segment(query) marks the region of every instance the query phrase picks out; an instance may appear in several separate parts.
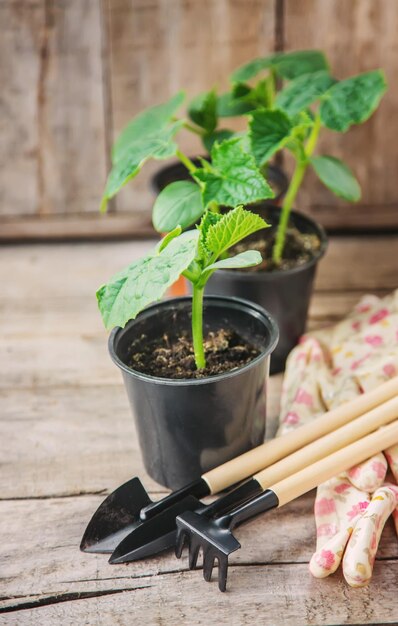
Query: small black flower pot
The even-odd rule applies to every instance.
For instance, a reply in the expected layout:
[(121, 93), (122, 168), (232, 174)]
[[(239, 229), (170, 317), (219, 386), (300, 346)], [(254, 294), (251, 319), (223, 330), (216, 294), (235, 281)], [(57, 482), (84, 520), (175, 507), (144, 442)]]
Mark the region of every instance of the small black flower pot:
[[(173, 182), (181, 180), (191, 180), (191, 176), (185, 166), (180, 162), (176, 162), (162, 168), (152, 177), (151, 184), (152, 188), (156, 194), (160, 193), (167, 185)], [(275, 192), (275, 197), (270, 200), (265, 200), (260, 204), (278, 204), (286, 192), (288, 184), (287, 176), (281, 168), (275, 165), (269, 165), (266, 177), (271, 186)], [(193, 158), (192, 162), (198, 167), (202, 166), (198, 158)], [(202, 157), (208, 160), (209, 157)]]
[[(207, 293), (243, 298), (254, 302), (262, 306), (274, 317), (279, 329), (279, 341), (272, 355), (270, 372), (272, 374), (283, 371), (288, 354), (297, 343), (300, 336), (304, 333), (317, 265), (327, 248), (327, 237), (323, 227), (307, 216), (296, 211), (292, 211), (289, 223), (303, 233), (315, 233), (319, 238), (321, 243), (317, 256), (307, 263), (288, 270), (264, 271), (252, 272), (232, 270), (226, 270), (218, 271), (212, 276), (207, 285)], [(262, 211), (256, 210), (270, 223), (276, 225), (279, 219), (280, 211), (279, 207), (268, 206)]]
[(128, 350), (133, 340), (144, 335), (150, 340), (167, 333), (170, 338), (190, 329), (191, 319), (191, 297), (184, 297), (162, 301), (147, 308), (123, 329), (115, 328), (109, 337), (109, 350), (112, 359), (121, 369), (136, 425), (145, 467), (149, 475), (159, 483), (172, 489), (177, 489), (200, 477), (203, 473), (262, 443), (265, 431), (267, 383), (270, 355), (277, 342), (278, 334), (277, 327), (271, 316), (259, 306), (239, 299), (220, 297), (204, 297), (204, 332), (226, 328), (234, 330), (259, 350), (260, 354), (249, 363), (232, 371), (201, 379), (164, 379), (143, 374), (128, 367)]

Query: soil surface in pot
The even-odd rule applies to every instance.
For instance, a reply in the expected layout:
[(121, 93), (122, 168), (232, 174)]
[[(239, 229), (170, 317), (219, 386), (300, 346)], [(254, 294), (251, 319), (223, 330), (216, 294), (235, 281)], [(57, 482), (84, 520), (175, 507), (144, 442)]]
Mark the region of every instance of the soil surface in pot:
[(283, 256), (280, 264), (276, 265), (272, 259), (272, 252), (276, 236), (276, 229), (270, 228), (263, 232), (261, 238), (253, 238), (239, 244), (232, 249), (232, 254), (237, 254), (250, 249), (258, 250), (261, 254), (263, 258), (262, 263), (258, 265), (242, 271), (254, 272), (292, 269), (307, 263), (317, 256), (321, 246), (321, 242), (318, 236), (312, 233), (302, 233), (294, 227), (287, 230)]
[(129, 349), (130, 358), (127, 364), (136, 371), (158, 377), (172, 379), (199, 379), (234, 370), (248, 363), (260, 354), (259, 350), (248, 343), (234, 331), (221, 329), (216, 332), (209, 332), (205, 337), (204, 343), (207, 366), (203, 369), (197, 370), (195, 365), (192, 341), (188, 334), (183, 334), (176, 338), (171, 338), (165, 334), (160, 338), (149, 341), (144, 334), (132, 343)]

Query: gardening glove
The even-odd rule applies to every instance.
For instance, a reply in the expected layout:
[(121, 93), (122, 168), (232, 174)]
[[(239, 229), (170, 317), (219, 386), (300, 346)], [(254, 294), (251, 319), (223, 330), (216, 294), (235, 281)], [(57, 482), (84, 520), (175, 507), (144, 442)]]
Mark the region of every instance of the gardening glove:
[[(382, 300), (372, 296), (365, 296), (345, 320), (333, 327), (304, 336), (299, 344), (289, 356), (282, 390), (280, 434), (310, 421), (318, 415), (347, 401), (364, 391), (368, 391), (398, 373), (398, 291)], [(366, 462), (325, 483), (318, 488), (315, 506), (315, 515), (317, 527), (317, 549), (310, 563), (310, 570), (314, 576), (323, 577), (335, 571), (343, 558), (344, 550), (343, 570), (348, 584), (358, 586), (369, 582), (380, 536), (387, 518), (393, 512), (398, 533), (397, 487), (390, 483), (384, 484), (388, 461), (382, 453)], [(398, 481), (398, 446), (385, 451), (394, 476)]]

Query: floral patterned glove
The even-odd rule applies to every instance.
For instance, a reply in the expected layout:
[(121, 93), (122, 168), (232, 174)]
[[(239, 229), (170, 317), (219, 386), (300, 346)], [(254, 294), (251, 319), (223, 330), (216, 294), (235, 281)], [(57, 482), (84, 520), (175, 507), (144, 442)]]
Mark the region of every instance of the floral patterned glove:
[[(398, 291), (382, 300), (368, 295), (361, 301), (350, 316), (334, 327), (304, 336), (300, 344), (291, 353), (288, 360), (282, 393), (280, 434), (314, 419), (318, 415), (342, 403), (398, 374)], [(398, 445), (386, 451), (386, 456), (380, 454), (345, 473), (325, 483), (318, 488), (315, 506), (315, 514), (317, 529), (317, 549), (310, 562), (310, 572), (317, 577), (324, 577), (334, 572), (343, 559), (343, 573), (348, 583), (353, 586), (361, 586), (369, 582), (381, 533), (388, 517), (393, 513), (398, 534), (398, 487), (391, 483), (384, 483), (388, 465), (387, 456), (394, 477), (398, 482)]]

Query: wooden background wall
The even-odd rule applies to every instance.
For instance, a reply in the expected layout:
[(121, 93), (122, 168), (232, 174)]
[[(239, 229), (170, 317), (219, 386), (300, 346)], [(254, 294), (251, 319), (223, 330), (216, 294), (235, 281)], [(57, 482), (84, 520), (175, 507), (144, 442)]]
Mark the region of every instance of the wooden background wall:
[[(114, 137), (130, 117), (149, 105), (161, 102), (183, 86), (191, 96), (216, 84), (223, 88), (232, 69), (253, 57), (266, 54), (276, 49), (323, 48), (329, 56), (335, 75), (339, 78), (377, 67), (385, 67), (390, 86), (377, 115), (364, 126), (356, 128), (346, 137), (326, 131), (321, 147), (349, 162), (362, 183), (363, 197), (359, 205), (348, 205), (336, 199), (309, 176), (299, 199), (299, 208), (310, 211), (329, 228), (398, 228), (398, 153), (396, 138), (398, 127), (398, 0), (0, 0), (0, 240), (72, 236), (108, 236), (150, 233), (149, 211), (154, 199), (149, 187), (150, 174), (162, 165), (158, 162), (147, 164), (144, 173), (114, 200), (109, 216), (98, 216), (98, 206), (107, 171), (109, 150)], [(183, 138), (185, 150), (195, 155), (201, 147), (188, 135)]]

